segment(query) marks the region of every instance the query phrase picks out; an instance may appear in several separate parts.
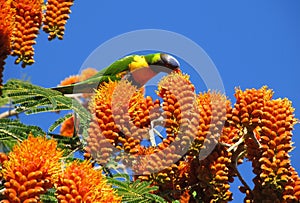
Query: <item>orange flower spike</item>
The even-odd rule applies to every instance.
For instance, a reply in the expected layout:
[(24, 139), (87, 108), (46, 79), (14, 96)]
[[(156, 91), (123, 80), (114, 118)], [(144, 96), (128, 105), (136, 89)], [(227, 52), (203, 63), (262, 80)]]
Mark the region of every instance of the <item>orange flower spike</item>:
[(229, 183), (233, 178), (232, 173), (230, 173), (230, 169), (231, 159), (232, 153), (228, 152), (225, 147), (218, 145), (210, 155), (205, 159), (201, 161), (196, 173), (200, 182), (206, 183), (210, 184), (204, 184), (201, 188), (202, 192), (200, 192), (203, 202), (215, 202), (219, 201), (222, 202), (226, 202), (232, 200), (232, 194), (229, 190), (230, 186)]
[(62, 123), (60, 130), (60, 135), (62, 135), (68, 137), (72, 137), (74, 133), (74, 116), (73, 116), (69, 118)]
[(56, 37), (61, 40), (63, 39), (65, 29), (65, 25), (68, 19), (69, 19), (69, 15), (71, 12), (70, 8), (73, 4), (75, 0), (48, 0), (46, 6), (46, 11), (45, 15), (43, 19), (43, 30), (47, 33), (49, 33), (48, 39), (51, 40), (55, 38)]
[(13, 28), (13, 21), (12, 21), (15, 10), (10, 7), (11, 1), (12, 0), (0, 0), (0, 87), (2, 84), (2, 79), (5, 62), (5, 60), (10, 53), (11, 49), (11, 40)]
[[(209, 92), (199, 94), (197, 98), (199, 109), (200, 117), (200, 121), (198, 129), (199, 133), (198, 134), (198, 139), (203, 140), (208, 134), (212, 134), (211, 138), (215, 139), (215, 143), (218, 140), (224, 125), (225, 125), (225, 122), (230, 115), (232, 108), (229, 101), (226, 96), (220, 93), (216, 92), (212, 92), (208, 91)], [(227, 138), (223, 136), (222, 141), (226, 143), (232, 142), (231, 137), (227, 140), (224, 139)], [(210, 140), (205, 140), (208, 141)]]
[(105, 164), (111, 153), (112, 153), (115, 145), (117, 148), (122, 149), (127, 141), (124, 137), (119, 136), (119, 132), (122, 131), (128, 137), (130, 134), (130, 129), (124, 127), (124, 123), (126, 124), (129, 119), (124, 118), (123, 115), (128, 109), (129, 100), (132, 93), (136, 92), (136, 88), (127, 81), (122, 81), (118, 82), (114, 81), (107, 82), (109, 83), (104, 83), (99, 87), (94, 96), (91, 100), (89, 104), (89, 108), (93, 116), (93, 119), (88, 130), (89, 136), (87, 139), (87, 144), (86, 151), (93, 156), (93, 158), (97, 160), (99, 164)]
[(55, 185), (57, 192), (58, 201), (62, 203), (67, 201), (70, 202), (108, 202), (114, 203), (121, 202), (121, 198), (115, 192), (110, 185), (108, 185), (106, 180), (103, 176), (101, 170), (94, 170), (91, 163), (88, 161), (79, 162), (75, 161), (68, 165), (65, 169), (61, 175), (59, 176), (58, 181)]
[[(157, 94), (163, 99), (162, 107), (163, 111), (162, 115), (165, 119), (165, 126), (167, 134), (167, 138), (159, 146), (163, 148), (166, 147), (165, 144), (173, 142), (175, 137), (179, 147), (175, 150), (181, 151), (185, 147), (189, 146), (190, 142), (194, 139), (197, 133), (197, 127), (199, 124), (199, 116), (194, 85), (189, 81), (189, 76), (181, 73), (172, 73), (162, 78), (158, 85), (158, 90)], [(182, 137), (186, 138), (184, 143)]]
[[(292, 135), (291, 131), (298, 120), (295, 119), (293, 114), (294, 110), (291, 106), (291, 102), (286, 99), (277, 99), (275, 100), (267, 101), (262, 109), (263, 115), (262, 124), (267, 130), (261, 130), (261, 138), (260, 142), (262, 146), (261, 149), (262, 150), (261, 157), (258, 161), (259, 162), (254, 169), (257, 175), (257, 179), (260, 179), (260, 184), (255, 185), (254, 191), (264, 197), (268, 197), (269, 192), (262, 193), (265, 189), (271, 189), (277, 194), (277, 198), (281, 201), (294, 201), (297, 197), (293, 194), (294, 182), (296, 181), (291, 174), (291, 165), (288, 152), (293, 148), (291, 140)], [(271, 121), (271, 125), (268, 121)]]
[(243, 91), (240, 89), (236, 89), (235, 98), (236, 96), (236, 103), (232, 111), (232, 116), (231, 118), (232, 122), (238, 125), (254, 125), (254, 127), (258, 124), (261, 118), (261, 109), (263, 106), (265, 101), (272, 99), (273, 93), (274, 92), (265, 86), (260, 89), (245, 89), (247, 90)]
[(33, 45), (36, 44), (35, 39), (36, 38), (42, 23), (42, 10), (43, 0), (13, 0), (11, 6), (16, 11), (14, 20), (15, 26), (14, 30), (12, 34), (12, 55), (18, 57), (15, 61), (16, 65), (22, 62), (22, 67), (33, 64), (34, 62), (33, 55), (34, 57), (34, 50)]
[(42, 137), (34, 137), (30, 135), (27, 140), (24, 141), (19, 145), (14, 146), (13, 150), (8, 154), (9, 160), (4, 162), (3, 167), (3, 171), (4, 177), (7, 182), (5, 184), (5, 191), (4, 193), (8, 201), (12, 202), (17, 201), (24, 202), (29, 201), (30, 198), (35, 197), (37, 198), (39, 195), (44, 193), (47, 189), (51, 188), (56, 180), (61, 168), (59, 161), (62, 155), (62, 151), (56, 149), (57, 143), (53, 140), (48, 140)]

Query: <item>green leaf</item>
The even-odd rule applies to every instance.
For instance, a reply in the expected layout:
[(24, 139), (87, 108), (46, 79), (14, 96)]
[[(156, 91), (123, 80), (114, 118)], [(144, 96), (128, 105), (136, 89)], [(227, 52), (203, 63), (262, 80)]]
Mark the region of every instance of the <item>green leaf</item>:
[(45, 133), (42, 129), (36, 126), (22, 124), (19, 120), (15, 119), (11, 119), (5, 118), (4, 119), (0, 119), (0, 139), (2, 146), (0, 147), (11, 149), (14, 144), (16, 144), (17, 141), (21, 141), (27, 138), (30, 133), (36, 136), (39, 135), (44, 135)]
[[(7, 100), (11, 100), (18, 112), (24, 112), (28, 115), (46, 112), (52, 112), (64, 110), (73, 110), (77, 114), (79, 119), (83, 126), (87, 126), (91, 116), (87, 109), (82, 106), (79, 102), (69, 97), (66, 97), (61, 93), (57, 91), (37, 86), (30, 83), (26, 81), (11, 79), (2, 87), (3, 96), (1, 96)], [(63, 118), (58, 120), (50, 127), (51, 131), (55, 129), (65, 118)]]
[(165, 203), (166, 201), (161, 197), (157, 195), (152, 193), (153, 192), (157, 190), (159, 188), (156, 186), (151, 186), (151, 182), (137, 180), (132, 182), (131, 183), (129, 175), (125, 174), (116, 174), (111, 178), (108, 177), (108, 181), (116, 190), (119, 196), (122, 196), (122, 201), (127, 203), (154, 202)]
[(55, 195), (55, 191), (56, 193), (55, 189), (52, 188), (50, 189), (44, 194), (40, 195), (40, 199), (42, 203), (57, 203), (58, 201)]
[(62, 117), (57, 120), (50, 126), (49, 131), (50, 132), (52, 132), (60, 125), (65, 121), (73, 116), (73, 114), (66, 114), (66, 115)]

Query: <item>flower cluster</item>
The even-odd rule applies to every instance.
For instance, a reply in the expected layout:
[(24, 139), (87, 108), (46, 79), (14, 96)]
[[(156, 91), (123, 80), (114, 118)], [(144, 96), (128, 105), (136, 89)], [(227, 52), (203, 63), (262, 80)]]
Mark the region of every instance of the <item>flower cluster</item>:
[(34, 202), (38, 200), (40, 194), (45, 193), (49, 188), (53, 187), (54, 182), (57, 180), (57, 175), (60, 171), (61, 167), (59, 161), (62, 155), (62, 151), (56, 149), (58, 144), (52, 140), (48, 140), (42, 137), (36, 137), (29, 136), (27, 140), (24, 141), (19, 145), (14, 146), (13, 151), (9, 153), (8, 158), (3, 164), (3, 170), (4, 178), (6, 181), (4, 185), (5, 189), (4, 195), (6, 196), (6, 202)]
[(68, 19), (69, 19), (69, 15), (71, 12), (70, 8), (73, 4), (75, 0), (48, 0), (47, 2), (46, 9), (46, 13), (43, 19), (43, 30), (47, 33), (49, 33), (48, 39), (51, 40), (55, 38), (56, 37), (59, 39), (63, 39), (65, 29), (65, 25)]
[(293, 127), (297, 122), (293, 114), (294, 110), (291, 106), (291, 102), (286, 99), (272, 99), (273, 92), (265, 87), (259, 89), (248, 89), (244, 91), (237, 89), (236, 94), (237, 101), (232, 112), (232, 116), (228, 121), (238, 130), (237, 134), (243, 134), (243, 138), (245, 143), (246, 156), (252, 163), (254, 175), (256, 175), (253, 181), (255, 185), (253, 190), (251, 191), (243, 186), (239, 189), (246, 194), (245, 202), (259, 202), (262, 200), (273, 202), (289, 202), (298, 201), (299, 197), (294, 189), (297, 184), (299, 184), (297, 174), (293, 173), (293, 169), (291, 165), (288, 153), (292, 150), (292, 144), (291, 140)]
[[(221, 138), (224, 143), (231, 144), (235, 133), (230, 126), (225, 133), (222, 128), (232, 109), (228, 100), (224, 95), (214, 92), (209, 92), (196, 96), (193, 84), (189, 81), (189, 77), (179, 72), (169, 74), (159, 82), (157, 94), (163, 101), (153, 100), (149, 95), (144, 99), (143, 90), (137, 88), (126, 81), (103, 83), (97, 90), (90, 105), (90, 110), (94, 117), (89, 129), (86, 149), (88, 157), (92, 156), (99, 164), (104, 164), (114, 157), (130, 167), (135, 174), (141, 174), (134, 177), (143, 180), (151, 180), (160, 187), (160, 191), (170, 191), (169, 196), (176, 199), (184, 198), (189, 199), (192, 192), (196, 191), (199, 198), (210, 201), (219, 200), (227, 201), (232, 198), (229, 189), (229, 183), (235, 173), (230, 173), (232, 153), (226, 151), (226, 147), (217, 145), (217, 141)], [(155, 143), (148, 147), (141, 142), (151, 140), (151, 133), (156, 124), (165, 128), (165, 135), (161, 135), (161, 141), (156, 145)], [(205, 191), (209, 190), (203, 183), (209, 175), (210, 179), (210, 195)], [(203, 161), (198, 160), (205, 158), (205, 154), (211, 152), (208, 150), (214, 150), (214, 155), (207, 158)], [(189, 189), (192, 184), (198, 186)]]
[(13, 23), (11, 20), (13, 17), (15, 10), (10, 7), (10, 5), (11, 1), (4, 0), (0, 0), (0, 87), (2, 84), (2, 75), (5, 63), (4, 61), (10, 53), (11, 47), (11, 38), (13, 30)]
[[(246, 184), (239, 189), (246, 194), (245, 202), (258, 202), (264, 199), (276, 202), (290, 202), (299, 200), (299, 188), (300, 179), (295, 171), (291, 166), (288, 153), (292, 150), (291, 142), (292, 130), (296, 122), (290, 100), (284, 99), (272, 99), (273, 92), (266, 87), (259, 89), (248, 89), (244, 91), (237, 89), (235, 95), (237, 100), (233, 107), (225, 96), (219, 93), (210, 91), (196, 95), (193, 84), (189, 80), (188, 76), (179, 72), (169, 74), (159, 82), (157, 95), (162, 99), (154, 101), (150, 96), (144, 97), (141, 89), (137, 89), (126, 81), (105, 83), (100, 86), (90, 105), (90, 109), (94, 117), (89, 129), (86, 151), (100, 164), (104, 164), (111, 159), (121, 160), (136, 174), (135, 179), (151, 181), (160, 187), (160, 191), (169, 191), (164, 198), (180, 199), (184, 202), (194, 198), (203, 200), (205, 202), (226, 202), (232, 200), (232, 194), (229, 190), (233, 177), (238, 175), (237, 165), (242, 163), (243, 156), (249, 159), (253, 166), (255, 188), (251, 190)], [(155, 134), (159, 135), (161, 141), (157, 144), (151, 142), (151, 146), (146, 147), (142, 141), (149, 140)], [(157, 125), (164, 128), (163, 135), (152, 130)]]
[(12, 9), (16, 10), (15, 11), (14, 20), (14, 27), (12, 35), (12, 55), (18, 57), (15, 61), (16, 64), (22, 62), (22, 67), (25, 67), (26, 65), (30, 65), (35, 62), (33, 58), (34, 52), (33, 46), (36, 42), (35, 43), (35, 38), (36, 38), (42, 23), (42, 8), (43, 0), (15, 0), (11, 2)]
[(43, 30), (49, 34), (49, 40), (55, 38), (56, 36), (60, 39), (63, 39), (66, 21), (69, 18), (70, 8), (73, 4), (73, 0), (49, 0), (46, 7), (47, 11), (43, 13), (44, 5), (44, 0), (0, 0), (0, 86), (2, 83), (2, 76), (5, 63), (4, 62), (8, 55), (16, 56), (15, 64), (21, 63), (22, 67), (25, 67), (34, 63), (34, 50), (33, 45), (37, 44), (35, 40), (43, 23)]
[(150, 124), (150, 118), (154, 118), (157, 117), (157, 111), (155, 111), (159, 105), (159, 101), (153, 101), (150, 97), (146, 98), (142, 97), (142, 92), (125, 80), (124, 81), (116, 82), (111, 81), (100, 86), (90, 104), (90, 109), (93, 116), (93, 120), (90, 125), (89, 132), (89, 136), (87, 140), (88, 144), (86, 148), (87, 153), (91, 154), (100, 164), (105, 164), (115, 149), (116, 150), (121, 150), (126, 153), (133, 154), (137, 153), (140, 146), (140, 142), (144, 139), (149, 137), (148, 128)]
[(80, 162), (76, 161), (70, 163), (59, 176), (56, 184), (55, 185), (57, 192), (57, 197), (60, 203), (69, 202), (77, 202), (94, 203), (92, 202), (114, 203), (121, 202), (121, 197), (118, 196), (104, 178), (101, 170), (94, 170), (91, 163), (87, 161)]

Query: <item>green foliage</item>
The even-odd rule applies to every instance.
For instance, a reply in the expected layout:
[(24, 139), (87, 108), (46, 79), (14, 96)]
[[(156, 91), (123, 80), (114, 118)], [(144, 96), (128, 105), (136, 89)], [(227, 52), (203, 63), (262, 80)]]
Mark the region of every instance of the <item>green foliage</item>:
[(166, 201), (161, 197), (152, 193), (157, 190), (158, 190), (158, 186), (151, 186), (151, 183), (146, 181), (140, 182), (142, 181), (138, 180), (132, 182), (130, 179), (129, 175), (125, 174), (115, 174), (112, 178), (108, 178), (108, 182), (113, 185), (113, 186), (117, 191), (118, 195), (122, 196), (122, 201), (128, 203), (139, 203), (144, 202), (142, 203), (154, 202), (165, 203)]
[[(73, 110), (77, 113), (80, 120), (83, 125), (89, 122), (90, 116), (89, 112), (78, 102), (68, 97), (63, 96), (60, 92), (53, 90), (37, 86), (25, 81), (11, 79), (3, 86), (2, 91), (3, 92), (2, 99), (6, 99), (9, 98), (12, 102), (13, 105), (15, 105), (17, 112), (23, 112), (26, 114), (34, 114), (44, 112), (55, 112), (63, 110)], [(51, 126), (49, 130), (52, 131), (65, 120), (69, 117), (67, 116), (59, 119)]]
[(21, 141), (28, 138), (29, 133), (30, 133), (34, 135), (41, 135), (45, 134), (42, 129), (36, 126), (26, 125), (25, 125), (18, 120), (17, 119), (13, 119), (3, 118), (4, 119), (0, 119), (0, 147), (0, 151), (9, 151), (17, 141)]
[(58, 201), (56, 197), (55, 196), (55, 191), (56, 193), (55, 189), (52, 188), (48, 190), (45, 194), (41, 195), (40, 194), (40, 199), (42, 203), (57, 203)]

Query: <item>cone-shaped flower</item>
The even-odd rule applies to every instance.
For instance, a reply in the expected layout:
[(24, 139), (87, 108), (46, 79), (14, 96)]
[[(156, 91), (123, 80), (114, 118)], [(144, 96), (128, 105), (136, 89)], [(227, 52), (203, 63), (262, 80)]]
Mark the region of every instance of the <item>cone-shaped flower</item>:
[(48, 0), (47, 3), (46, 8), (46, 12), (43, 21), (43, 30), (47, 33), (49, 33), (48, 39), (51, 40), (55, 38), (56, 37), (59, 39), (63, 39), (65, 29), (65, 25), (68, 19), (69, 19), (69, 15), (71, 12), (70, 8), (73, 4), (74, 0)]
[(110, 185), (108, 185), (106, 180), (103, 176), (101, 170), (94, 170), (91, 163), (89, 161), (77, 162), (79, 161), (74, 161), (66, 167), (62, 174), (59, 177), (58, 181), (55, 185), (57, 192), (57, 197), (60, 203), (74, 202), (97, 203), (114, 203), (121, 202), (121, 198), (115, 192)]
[(267, 101), (262, 109), (261, 123), (258, 131), (259, 137), (259, 141), (261, 145), (260, 150), (259, 157), (253, 160), (254, 172), (257, 176), (254, 178), (255, 186), (253, 190), (254, 199), (261, 200), (261, 199), (282, 202), (286, 201), (289, 202), (296, 200), (296, 196), (293, 195), (293, 187), (285, 187), (288, 185), (292, 186), (295, 181), (292, 177), (291, 168), (290, 157), (288, 153), (293, 149), (291, 140), (292, 136), (292, 130), (294, 125), (297, 121), (293, 114), (294, 110), (291, 106), (291, 102), (287, 99), (277, 99), (275, 100)]
[(11, 0), (0, 0), (0, 87), (2, 84), (2, 76), (5, 63), (5, 60), (10, 53), (11, 47), (11, 39), (13, 28), (13, 18), (14, 12), (15, 10), (11, 8), (10, 3), (11, 5)]
[(98, 162), (102, 164), (106, 162), (108, 157), (112, 154), (114, 150), (123, 150), (128, 153), (133, 154), (137, 153), (139, 149), (141, 140), (149, 137), (148, 127), (150, 123), (150, 119), (151, 115), (150, 111), (155, 107), (153, 106), (159, 107), (158, 103), (153, 102), (151, 98), (144, 98), (142, 92), (132, 85), (127, 81), (123, 80), (119, 82), (113, 81), (102, 84), (96, 92), (90, 103), (90, 110), (94, 117), (89, 129), (89, 137), (86, 139), (88, 144), (86, 148), (87, 152), (93, 156)]
[(16, 64), (22, 62), (22, 67), (25, 67), (26, 65), (30, 65), (35, 62), (33, 58), (34, 54), (34, 50), (33, 45), (36, 44), (35, 38), (36, 38), (42, 23), (42, 10), (43, 0), (14, 0), (11, 5), (16, 12), (14, 17), (14, 21), (15, 25), (12, 35), (13, 35), (12, 40), (13, 44), (12, 45), (12, 55), (18, 57), (15, 61)]
[(4, 162), (3, 167), (4, 177), (6, 181), (4, 194), (9, 202), (24, 202), (32, 200), (32, 202), (37, 201), (39, 197), (39, 195), (45, 193), (47, 189), (51, 188), (56, 180), (61, 168), (59, 161), (63, 152), (56, 149), (57, 143), (53, 140), (48, 140), (42, 137), (33, 137), (30, 135), (27, 140), (25, 140), (19, 145), (14, 146), (13, 150), (8, 155), (9, 160)]

